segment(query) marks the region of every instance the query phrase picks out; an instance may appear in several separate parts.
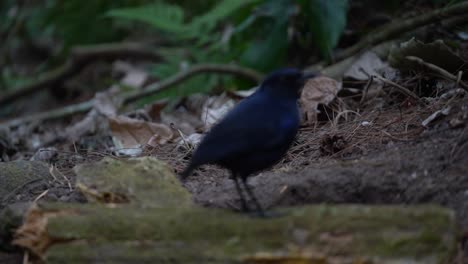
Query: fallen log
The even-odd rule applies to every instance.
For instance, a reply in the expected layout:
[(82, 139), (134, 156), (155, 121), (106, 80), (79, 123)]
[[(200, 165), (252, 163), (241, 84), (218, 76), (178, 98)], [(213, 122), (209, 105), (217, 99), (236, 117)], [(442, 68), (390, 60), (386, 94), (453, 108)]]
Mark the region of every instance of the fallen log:
[(50, 263), (269, 263), (277, 261), (298, 260), (291, 263), (394, 263), (398, 260), (402, 263), (447, 263), (454, 252), (456, 242), (454, 216), (449, 210), (433, 207), (365, 206), (331, 206), (327, 205), (300, 207), (277, 210), (278, 216), (264, 219), (219, 209), (197, 208), (159, 208), (145, 209), (122, 205), (107, 207), (96, 204), (69, 205), (65, 204), (46, 204), (31, 208), (26, 217), (25, 224), (18, 230), (15, 244), (27, 248)]

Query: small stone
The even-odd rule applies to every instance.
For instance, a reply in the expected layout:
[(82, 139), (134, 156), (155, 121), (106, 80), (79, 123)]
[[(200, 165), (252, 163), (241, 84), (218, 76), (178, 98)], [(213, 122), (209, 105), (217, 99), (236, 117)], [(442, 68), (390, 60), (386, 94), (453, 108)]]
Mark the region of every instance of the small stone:
[(53, 193), (48, 193), (46, 197), (47, 200), (50, 201), (57, 201), (58, 199), (58, 197)]
[(64, 202), (68, 202), (69, 200), (69, 196), (67, 195), (63, 196), (62, 195), (59, 199), (59, 201)]
[(372, 124), (368, 121), (364, 121), (360, 124), (363, 126), (369, 126)]

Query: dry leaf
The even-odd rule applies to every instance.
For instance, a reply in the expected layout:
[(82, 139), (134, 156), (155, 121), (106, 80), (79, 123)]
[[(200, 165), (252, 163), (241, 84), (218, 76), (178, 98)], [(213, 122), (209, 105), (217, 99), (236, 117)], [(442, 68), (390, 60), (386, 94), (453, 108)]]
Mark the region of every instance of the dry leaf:
[(189, 136), (180, 140), (179, 143), (179, 145), (189, 145), (189, 147), (196, 146), (200, 143), (203, 138), (204, 135), (199, 133), (194, 133)]
[(110, 92), (102, 92), (96, 93), (93, 104), (93, 109), (96, 109), (97, 112), (107, 117), (112, 117), (117, 115), (117, 110), (122, 104), (121, 100), (117, 98), (113, 92), (112, 91)]
[(200, 114), (203, 109), (203, 107), (206, 102), (206, 101), (211, 97), (205, 94), (193, 94), (189, 96), (188, 96), (184, 102), (184, 105), (188, 112), (189, 112), (193, 113), (200, 117)]
[[(431, 43), (424, 43), (413, 38), (408, 41), (401, 43), (399, 47), (393, 48), (390, 52), (388, 59), (391, 65), (399, 69), (408, 69), (412, 70), (420, 67), (418, 63), (404, 59), (408, 56), (414, 56), (420, 58), (426, 62), (436, 65), (452, 73), (455, 73), (461, 70), (465, 72), (468, 70), (468, 63), (451, 49), (450, 47), (445, 44), (443, 40), (437, 40)], [(462, 78), (466, 79), (466, 75)]]
[(234, 106), (236, 104), (234, 100), (228, 97), (224, 94), (210, 98), (204, 103), (203, 110), (201, 114), (201, 119), (205, 125), (205, 129), (208, 129), (210, 127), (223, 117), (224, 117), (226, 113), (230, 111)]
[(323, 76), (322, 76), (309, 80), (305, 85), (302, 91), (300, 102), (302, 110), (305, 116), (305, 122), (310, 125), (316, 122), (319, 111), (317, 108), (319, 104), (327, 105), (333, 101), (340, 90), (342, 86), (341, 83), (333, 79)]
[(46, 148), (41, 148), (29, 159), (32, 161), (42, 161), (48, 163), (54, 163), (57, 161), (58, 157), (58, 152), (57, 148), (53, 147), (50, 147)]
[(120, 82), (123, 85), (136, 88), (142, 88), (145, 83), (148, 80), (149, 76), (147, 72), (128, 63), (120, 61), (117, 61), (114, 65), (114, 71), (124, 73), (124, 75)]
[(98, 133), (98, 131), (104, 131), (108, 129), (107, 126), (106, 117), (112, 117), (117, 115), (117, 109), (121, 106), (122, 101), (115, 96), (113, 90), (107, 90), (109, 91), (96, 93), (93, 103), (93, 109), (87, 113), (87, 115), (80, 121), (66, 128), (63, 135), (71, 141), (76, 141), (80, 139), (84, 134)]
[(108, 118), (114, 141), (118, 147), (127, 148), (131, 148), (140, 147), (146, 144), (151, 140), (151, 144), (165, 144), (174, 137), (174, 134), (170, 127), (166, 125), (157, 123), (143, 121), (122, 116)]
[(343, 78), (352, 78), (356, 80), (368, 80), (370, 76), (380, 74), (379, 70), (385, 68), (391, 68), (388, 64), (384, 62), (373, 52), (367, 52), (358, 58), (358, 59), (344, 74)]
[(161, 113), (161, 122), (165, 124), (172, 124), (174, 128), (179, 130), (185, 135), (189, 135), (195, 133), (196, 129), (201, 127), (204, 125), (199, 118), (199, 116), (194, 114), (195, 113), (190, 112), (183, 108), (179, 108), (170, 112)]

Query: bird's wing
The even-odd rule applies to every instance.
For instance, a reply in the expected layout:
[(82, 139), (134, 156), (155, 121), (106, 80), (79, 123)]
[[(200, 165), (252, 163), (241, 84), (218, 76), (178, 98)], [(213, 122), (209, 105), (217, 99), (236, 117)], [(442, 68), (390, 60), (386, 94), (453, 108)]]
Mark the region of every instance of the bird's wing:
[(268, 101), (269, 98), (258, 96), (247, 98), (240, 103), (219, 123), (209, 132), (198, 148), (194, 156), (195, 162), (199, 164), (214, 162), (247, 153), (253, 150), (266, 151), (270, 149), (274, 149), (282, 144), (289, 139), (293, 139), (297, 130), (298, 122), (298, 116), (294, 111), (297, 109), (295, 101), (286, 109), (275, 102)]

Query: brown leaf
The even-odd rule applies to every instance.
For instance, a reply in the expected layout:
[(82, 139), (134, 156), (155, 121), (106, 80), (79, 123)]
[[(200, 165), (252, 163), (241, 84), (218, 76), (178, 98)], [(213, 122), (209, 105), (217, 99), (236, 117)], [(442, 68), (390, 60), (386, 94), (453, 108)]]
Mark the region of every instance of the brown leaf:
[(165, 144), (174, 137), (173, 131), (167, 125), (133, 119), (123, 116), (109, 117), (109, 123), (114, 139), (118, 141), (119, 147), (130, 148), (139, 147), (146, 144), (151, 140), (151, 144)]
[(368, 80), (369, 76), (376, 75), (383, 75), (387, 78), (392, 79), (395, 74), (395, 69), (391, 68), (388, 63), (384, 62), (373, 52), (366, 52), (358, 58), (358, 60), (354, 62), (352, 66), (344, 73), (344, 78), (351, 78), (357, 80)]
[(221, 119), (223, 117), (235, 106), (236, 102), (225, 94), (221, 94), (223, 95), (211, 97), (204, 103), (203, 110), (201, 114), (201, 119), (205, 125), (206, 130)]
[(196, 132), (197, 128), (203, 127), (203, 124), (199, 118), (199, 115), (195, 115), (194, 113), (188, 112), (185, 108), (180, 108), (169, 112), (161, 113), (161, 122), (165, 124), (170, 124), (176, 129), (181, 131), (185, 135), (189, 135)]
[(300, 102), (305, 118), (307, 124), (312, 124), (316, 122), (319, 111), (317, 108), (319, 104), (327, 105), (333, 101), (340, 90), (342, 86), (341, 83), (333, 79), (323, 76), (321, 76), (316, 78), (309, 80), (305, 85), (302, 91)]

